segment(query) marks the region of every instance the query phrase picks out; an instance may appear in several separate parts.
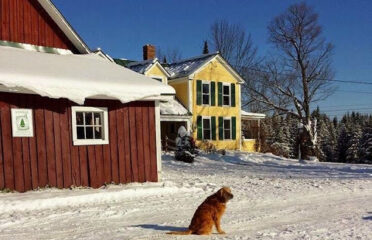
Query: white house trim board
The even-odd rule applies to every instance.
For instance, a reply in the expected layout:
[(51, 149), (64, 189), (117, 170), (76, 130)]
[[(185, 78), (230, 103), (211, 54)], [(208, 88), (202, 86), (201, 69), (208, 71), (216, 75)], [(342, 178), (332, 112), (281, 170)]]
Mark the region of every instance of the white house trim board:
[(208, 66), (208, 64), (212, 62), (212, 61), (216, 59), (217, 60), (223, 65), (224, 65), (231, 74), (236, 78), (238, 83), (245, 83), (244, 79), (231, 67), (231, 65), (218, 54), (202, 65), (188, 76), (190, 77), (188, 78), (192, 79), (194, 78), (196, 74), (203, 70), (204, 68)]
[(162, 166), (161, 155), (161, 138), (160, 115), (160, 105), (159, 101), (155, 101), (155, 118), (156, 144), (156, 151), (157, 163), (158, 181), (162, 180), (161, 179)]
[(171, 77), (170, 75), (158, 61), (156, 58), (154, 62), (147, 70), (146, 68), (145, 74), (150, 71), (153, 67), (158, 66), (160, 69), (168, 78)]
[(193, 94), (192, 96), (193, 92), (193, 82), (192, 80), (188, 80), (188, 108), (189, 112), (193, 113), (191, 112), (193, 112)]
[(38, 0), (39, 3), (58, 26), (64, 33), (69, 40), (70, 40), (80, 53), (85, 54), (87, 54), (91, 52), (88, 46), (87, 45), (72, 27), (64, 17), (61, 13), (50, 0)]
[(61, 55), (68, 55), (73, 54), (70, 50), (66, 49), (56, 48), (41, 46), (30, 44), (7, 41), (4, 41), (0, 40), (0, 46), (14, 47), (30, 51), (47, 53), (51, 53)]

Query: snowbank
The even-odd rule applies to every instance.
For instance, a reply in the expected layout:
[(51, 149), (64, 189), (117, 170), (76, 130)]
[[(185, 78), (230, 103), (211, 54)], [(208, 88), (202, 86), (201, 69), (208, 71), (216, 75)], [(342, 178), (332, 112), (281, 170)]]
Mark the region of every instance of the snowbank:
[(123, 103), (139, 100), (152, 97), (157, 97), (163, 94), (175, 94), (175, 90), (171, 87), (118, 65), (105, 60), (95, 54), (81, 55), (57, 55), (30, 51), (8, 47), (0, 47), (0, 83), (8, 88), (25, 89), (39, 95), (52, 98), (66, 98), (79, 104), (83, 104), (86, 98), (99, 97), (106, 97), (120, 100)]
[(18, 211), (29, 211), (69, 207), (75, 207), (92, 204), (102, 204), (110, 202), (114, 202), (140, 198), (145, 198), (151, 196), (171, 195), (176, 193), (185, 192), (196, 192), (202, 190), (199, 188), (187, 188), (174, 186), (170, 183), (161, 184), (157, 183), (148, 183), (144, 184), (133, 184), (125, 187), (121, 186), (112, 186), (107, 189), (86, 189), (64, 190), (49, 190), (24, 193), (17, 193), (0, 195), (0, 208), (2, 213)]

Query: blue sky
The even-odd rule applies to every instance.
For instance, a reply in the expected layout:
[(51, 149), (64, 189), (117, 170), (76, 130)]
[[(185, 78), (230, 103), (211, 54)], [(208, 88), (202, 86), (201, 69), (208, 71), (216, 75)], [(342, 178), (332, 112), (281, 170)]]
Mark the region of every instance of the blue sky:
[[(260, 0), (161, 0), (81, 0), (77, 1), (67, 0), (52, 0), (76, 30), (92, 49), (100, 47), (112, 57), (120, 57), (141, 60), (142, 56), (142, 45), (149, 43), (158, 46), (164, 50), (178, 48), (184, 58), (201, 54), (204, 39), (208, 39), (210, 25), (217, 19), (225, 19), (233, 23), (240, 23), (252, 36), (254, 43), (258, 47), (259, 55), (265, 55), (271, 47), (267, 40), (267, 24), (274, 17), (281, 13), (291, 4), (300, 1), (288, 0), (268, 0), (264, 1)], [(333, 65), (336, 74), (334, 79), (372, 82), (372, 1), (366, 0), (351, 1), (341, 0), (326, 1), (316, 0), (308, 2), (319, 15), (319, 21), (322, 26), (325, 37), (335, 45)], [(337, 92), (326, 100), (320, 103), (320, 107), (331, 115), (340, 115), (346, 110), (359, 110), (366, 113), (372, 113), (372, 85), (361, 85), (345, 84), (336, 84), (338, 88)]]

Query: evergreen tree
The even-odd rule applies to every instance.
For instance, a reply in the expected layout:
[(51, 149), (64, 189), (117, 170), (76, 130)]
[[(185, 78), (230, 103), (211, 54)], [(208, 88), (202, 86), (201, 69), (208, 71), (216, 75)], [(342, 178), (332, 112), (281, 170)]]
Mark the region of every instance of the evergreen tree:
[(204, 41), (204, 43), (203, 52), (201, 53), (205, 54), (209, 54), (208, 42), (206, 41)]

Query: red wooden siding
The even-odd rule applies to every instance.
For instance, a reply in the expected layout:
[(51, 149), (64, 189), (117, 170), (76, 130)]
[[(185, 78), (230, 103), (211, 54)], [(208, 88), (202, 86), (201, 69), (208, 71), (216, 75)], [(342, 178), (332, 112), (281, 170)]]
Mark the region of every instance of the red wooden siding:
[[(126, 104), (122, 104), (117, 101), (88, 100), (86, 105), (91, 106), (109, 107), (109, 145), (74, 146), (72, 141), (71, 106), (76, 104), (64, 99), (53, 99), (45, 98), (34, 95), (0, 93), (0, 189), (6, 188), (16, 190), (21, 192), (47, 186), (62, 188), (73, 186), (84, 186), (99, 187), (107, 183), (126, 183), (136, 181), (142, 182), (149, 181), (157, 181), (155, 122), (154, 102), (137, 102)], [(26, 138), (12, 138), (10, 108), (33, 108), (34, 132), (34, 137)]]
[(9, 41), (57, 48), (68, 49), (75, 53), (78, 53), (78, 51), (57, 25), (37, 1), (38, 0), (0, 0), (0, 40)]

